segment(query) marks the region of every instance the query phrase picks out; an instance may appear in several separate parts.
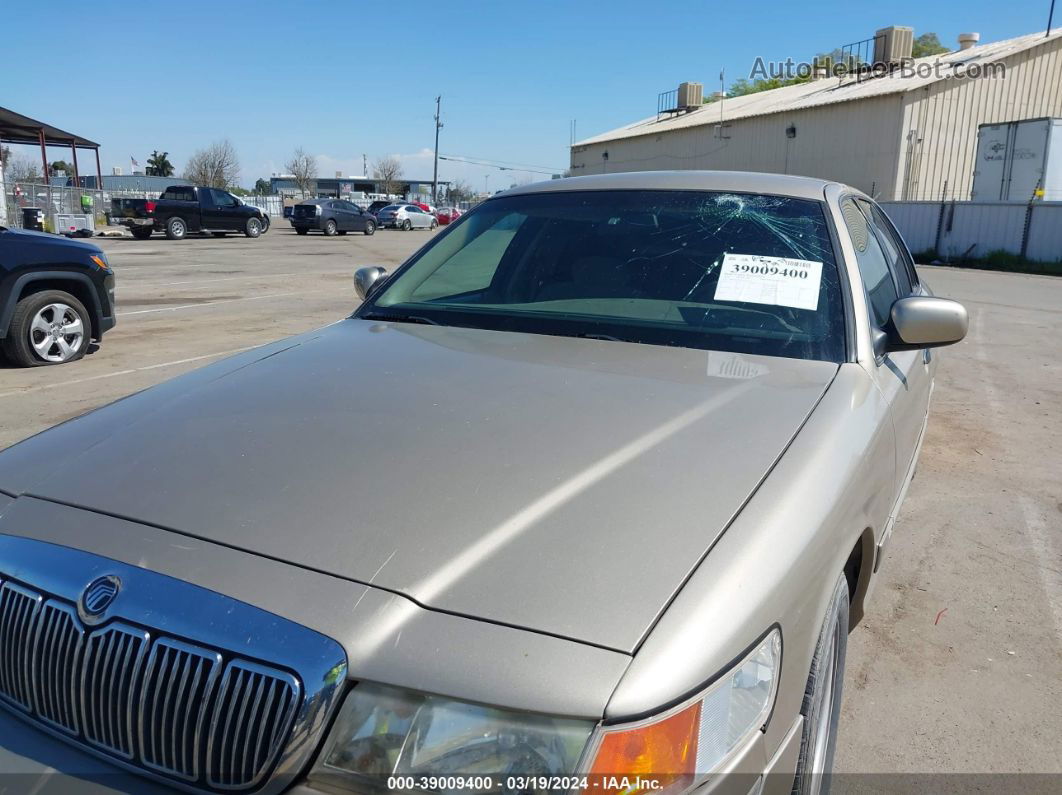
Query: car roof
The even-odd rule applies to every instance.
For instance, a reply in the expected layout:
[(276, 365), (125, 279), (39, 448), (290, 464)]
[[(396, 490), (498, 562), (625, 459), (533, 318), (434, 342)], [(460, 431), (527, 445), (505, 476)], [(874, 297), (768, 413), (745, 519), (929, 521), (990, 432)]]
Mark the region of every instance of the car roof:
[(699, 190), (770, 194), (823, 201), (826, 188), (835, 182), (816, 178), (756, 172), (723, 171), (674, 170), (670, 171), (645, 171), (571, 177), (529, 184), (501, 192), (496, 196), (511, 196), (527, 194), (591, 190)]

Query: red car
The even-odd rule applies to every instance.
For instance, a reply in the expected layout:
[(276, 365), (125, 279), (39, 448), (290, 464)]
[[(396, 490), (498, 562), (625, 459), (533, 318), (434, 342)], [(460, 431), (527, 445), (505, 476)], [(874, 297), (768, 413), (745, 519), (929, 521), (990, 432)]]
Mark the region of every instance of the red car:
[(427, 204), (418, 202), (412, 202), (410, 203), (427, 213), (432, 215), (436, 215), (436, 209)]
[(437, 213), (437, 218), (440, 225), (445, 225), (456, 221), (464, 213), (456, 208), (442, 208)]

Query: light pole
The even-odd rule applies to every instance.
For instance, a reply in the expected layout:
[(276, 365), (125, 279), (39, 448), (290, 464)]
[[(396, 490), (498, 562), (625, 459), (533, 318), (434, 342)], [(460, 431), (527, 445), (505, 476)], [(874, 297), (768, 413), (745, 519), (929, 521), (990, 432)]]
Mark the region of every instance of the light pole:
[(489, 190), (488, 185), (490, 173), (484, 175), (485, 183), (485, 194), (489, 196)]
[(441, 95), (436, 97), (436, 112), (434, 117), (435, 123), (434, 167), (432, 189), (432, 204), (437, 206), (438, 166), (439, 132), (443, 125), (440, 120), (441, 100)]

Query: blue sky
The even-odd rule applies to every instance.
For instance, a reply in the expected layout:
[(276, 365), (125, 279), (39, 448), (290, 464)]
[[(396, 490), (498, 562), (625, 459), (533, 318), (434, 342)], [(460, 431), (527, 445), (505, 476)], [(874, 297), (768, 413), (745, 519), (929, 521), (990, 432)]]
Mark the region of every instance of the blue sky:
[[(362, 157), (400, 156), (408, 178), (431, 177), (434, 97), (443, 95), (441, 153), (552, 168), (565, 168), (572, 118), (582, 138), (655, 113), (657, 95), (684, 80), (698, 80), (714, 91), (721, 68), (729, 81), (746, 75), (758, 55), (770, 60), (801, 59), (871, 35), (879, 27), (897, 23), (936, 33), (951, 47), (960, 31), (979, 31), (984, 42), (1017, 36), (1045, 27), (1049, 0), (1002, 3), (997, 0), (895, 0), (889, 4), (761, 2), (518, 2), (443, 1), (337, 2), (320, 0), (179, 2), (56, 2), (13, 6), (6, 15), (3, 53), (7, 72), (2, 105), (101, 142), (104, 173), (119, 165), (128, 174), (132, 155), (143, 164), (152, 149), (167, 150), (179, 170), (193, 150), (227, 136), (240, 152), (242, 185), (279, 171), (297, 145), (318, 156), (320, 175), (362, 173)], [(542, 177), (528, 171), (503, 171), (441, 161), (440, 179), (459, 177), (491, 190)], [(1062, 8), (1053, 23), (1062, 26)], [(65, 157), (55, 149), (49, 159)]]

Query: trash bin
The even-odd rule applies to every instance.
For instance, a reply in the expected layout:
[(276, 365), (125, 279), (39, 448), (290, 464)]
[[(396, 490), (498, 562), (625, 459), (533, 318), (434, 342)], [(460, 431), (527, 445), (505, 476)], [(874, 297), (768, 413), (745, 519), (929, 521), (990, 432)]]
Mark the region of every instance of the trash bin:
[(23, 228), (27, 230), (39, 231), (43, 231), (44, 213), (41, 208), (23, 207), (22, 212)]

